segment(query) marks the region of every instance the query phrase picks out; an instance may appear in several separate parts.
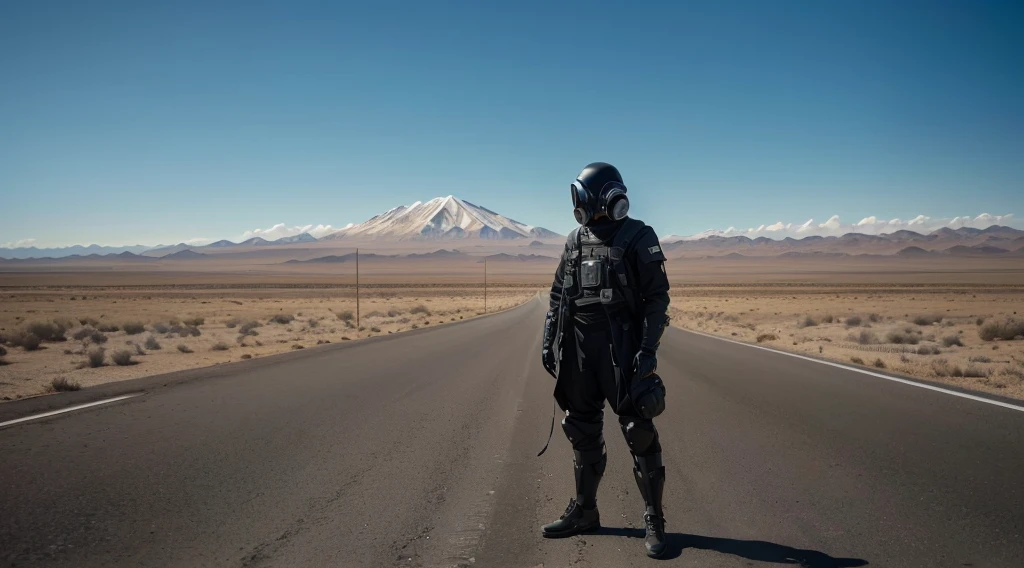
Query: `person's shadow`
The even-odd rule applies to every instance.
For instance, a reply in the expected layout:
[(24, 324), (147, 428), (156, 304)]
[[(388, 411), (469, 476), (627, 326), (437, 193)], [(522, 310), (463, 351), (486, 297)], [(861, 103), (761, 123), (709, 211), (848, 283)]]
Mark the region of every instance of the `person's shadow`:
[[(677, 558), (688, 548), (707, 550), (736, 556), (755, 561), (795, 565), (805, 568), (853, 568), (869, 565), (866, 560), (854, 558), (834, 558), (820, 551), (799, 549), (779, 544), (763, 541), (721, 538), (679, 533), (666, 533), (667, 551), (662, 560)], [(640, 529), (603, 527), (592, 534), (597, 535), (623, 536), (642, 539), (646, 533)]]

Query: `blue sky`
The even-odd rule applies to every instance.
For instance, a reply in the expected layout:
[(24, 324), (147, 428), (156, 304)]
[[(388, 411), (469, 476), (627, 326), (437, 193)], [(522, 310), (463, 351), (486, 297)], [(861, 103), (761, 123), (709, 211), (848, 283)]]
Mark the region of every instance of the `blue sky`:
[(260, 227), (355, 223), (397, 205), (451, 193), (528, 223), (566, 233), (574, 225), (567, 187), (585, 163), (600, 160), (618, 165), (631, 192), (633, 213), (666, 234), (773, 224), (877, 219), (1024, 214), (1024, 4), (1006, 1), (788, 1), (632, 3), (333, 2), (4, 2), (0, 12), (0, 244), (35, 238), (38, 245), (168, 243), (196, 237), (233, 238)]

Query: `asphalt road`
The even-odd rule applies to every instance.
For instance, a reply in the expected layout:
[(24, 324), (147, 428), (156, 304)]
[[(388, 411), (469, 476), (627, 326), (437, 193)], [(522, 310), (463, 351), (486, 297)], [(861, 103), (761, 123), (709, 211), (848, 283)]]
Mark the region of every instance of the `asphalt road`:
[[(544, 306), (538, 301), (504, 313), (457, 324), (109, 387), (90, 396), (134, 389), (145, 393), (126, 401), (0, 429), (0, 566), (339, 566), (624, 567), (656, 564), (643, 555), (641, 507), (624, 442), (612, 417), (606, 430), (611, 460), (598, 498), (605, 527), (599, 534), (562, 540), (542, 540), (538, 526), (559, 516), (573, 491), (570, 447), (557, 427), (551, 450), (536, 458), (549, 430), (552, 382), (537, 362)], [(671, 329), (661, 348), (660, 369), (669, 387), (668, 411), (658, 419), (668, 472), (665, 507), (672, 548), (665, 565), (693, 566), (922, 567), (1018, 567), (1024, 565), (1024, 412), (1013, 410)], [(78, 399), (59, 398), (3, 405), (4, 416)]]

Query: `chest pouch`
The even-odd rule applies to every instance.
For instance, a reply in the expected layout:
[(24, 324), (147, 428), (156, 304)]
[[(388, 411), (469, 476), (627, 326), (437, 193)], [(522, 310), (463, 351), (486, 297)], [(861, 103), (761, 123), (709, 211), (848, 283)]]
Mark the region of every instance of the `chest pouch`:
[(588, 259), (581, 262), (580, 277), (580, 282), (582, 287), (590, 289), (601, 288), (604, 279), (605, 265), (603, 259)]

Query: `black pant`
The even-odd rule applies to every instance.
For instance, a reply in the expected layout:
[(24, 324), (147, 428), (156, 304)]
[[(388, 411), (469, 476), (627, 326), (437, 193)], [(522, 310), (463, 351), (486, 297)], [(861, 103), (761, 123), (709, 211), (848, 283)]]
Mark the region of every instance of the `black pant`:
[[(563, 428), (582, 464), (597, 463), (605, 455), (605, 443), (603, 435), (603, 418), (606, 400), (614, 411), (618, 391), (616, 371), (613, 362), (611, 334), (606, 322), (587, 324), (576, 321), (565, 343), (567, 348), (563, 352), (563, 364), (571, 366), (571, 370), (563, 387), (567, 403), (566, 417), (562, 421)], [(620, 426), (632, 453), (638, 456), (646, 456), (661, 453), (661, 448), (653, 421), (636, 416), (623, 414), (618, 416)]]

